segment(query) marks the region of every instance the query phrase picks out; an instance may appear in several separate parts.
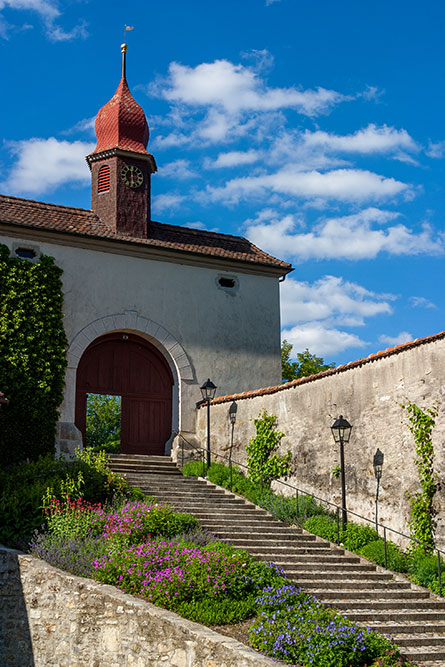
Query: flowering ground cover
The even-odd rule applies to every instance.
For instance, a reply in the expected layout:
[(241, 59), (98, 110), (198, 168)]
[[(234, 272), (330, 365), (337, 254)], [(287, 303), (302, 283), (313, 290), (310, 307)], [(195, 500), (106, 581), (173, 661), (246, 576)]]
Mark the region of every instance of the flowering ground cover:
[(220, 625), (253, 619), (248, 640), (254, 648), (290, 664), (317, 667), (389, 667), (408, 664), (400, 657), (398, 649), (382, 636), (351, 623), (313, 597), (291, 584), (277, 566), (255, 560), (250, 554), (214, 540), (198, 527), (198, 521), (192, 516), (175, 512), (168, 506), (149, 498), (130, 502), (122, 499), (110, 505), (88, 502), (80, 494), (73, 499), (69, 494), (77, 489), (72, 485), (64, 487), (60, 499), (48, 491), (44, 498), (46, 530), (35, 534), (30, 546), (30, 552), (61, 568), (82, 576), (88, 576), (180, 614), (184, 617), (209, 625)]
[[(252, 646), (274, 657), (288, 663), (295, 663), (317, 667), (352, 667), (405, 664), (398, 651), (385, 637), (348, 621), (333, 610), (323, 605), (318, 599), (295, 586), (288, 583), (280, 587), (271, 587), (264, 589), (256, 601), (259, 612), (250, 629), (249, 638)], [(375, 662), (383, 657), (387, 659), (386, 663)]]

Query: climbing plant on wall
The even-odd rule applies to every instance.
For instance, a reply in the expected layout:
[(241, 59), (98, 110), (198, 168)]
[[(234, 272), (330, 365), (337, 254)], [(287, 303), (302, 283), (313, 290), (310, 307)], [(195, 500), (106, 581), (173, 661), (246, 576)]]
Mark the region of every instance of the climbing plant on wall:
[[(413, 494), (407, 491), (406, 495), (409, 499), (411, 511), (411, 517), (409, 524), (412, 537), (434, 548), (434, 539), (437, 523), (435, 519), (437, 512), (434, 507), (434, 497), (439, 487), (439, 480), (434, 468), (434, 450), (432, 440), (432, 431), (435, 425), (435, 418), (437, 414), (437, 408), (428, 408), (424, 411), (414, 404), (404, 406), (408, 413), (410, 425), (409, 427), (414, 437), (416, 448), (415, 464), (417, 466), (421, 491)], [(413, 548), (417, 548), (417, 544), (413, 541)]]
[(272, 481), (281, 477), (285, 477), (290, 474), (291, 461), (292, 455), (289, 450), (283, 457), (276, 452), (281, 440), (285, 434), (277, 430), (277, 424), (278, 420), (275, 415), (268, 415), (265, 410), (258, 418), (253, 420), (256, 428), (256, 436), (250, 440), (246, 447), (249, 477), (254, 482), (269, 487)]
[(59, 406), (63, 398), (64, 375), (66, 364), (66, 338), (64, 330), (62, 308), (63, 300), (61, 276), (62, 270), (55, 265), (53, 258), (41, 255), (37, 263), (10, 256), (8, 248), (0, 244), (0, 388), (9, 400), (9, 405), (0, 409), (0, 466), (27, 459), (36, 459), (39, 455), (54, 451), (54, 438)]

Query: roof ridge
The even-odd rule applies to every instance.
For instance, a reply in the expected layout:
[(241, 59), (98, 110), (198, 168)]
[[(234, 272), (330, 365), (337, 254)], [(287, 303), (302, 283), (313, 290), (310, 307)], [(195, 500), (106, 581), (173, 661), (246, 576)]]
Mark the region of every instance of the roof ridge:
[(198, 229), (190, 227), (179, 225), (173, 225), (168, 223), (164, 223), (157, 221), (152, 220), (151, 223), (161, 225), (165, 227), (170, 228), (181, 230), (186, 230), (193, 233), (198, 235), (203, 233), (211, 236), (218, 237), (223, 236), (227, 238), (232, 238), (235, 240), (246, 240), (250, 243), (245, 237), (226, 233), (222, 232), (217, 232), (205, 229)]
[(85, 208), (47, 202), (9, 195), (0, 194), (0, 199), (9, 200), (13, 200), (18, 203), (21, 202), (25, 204), (30, 204), (39, 206), (44, 207), (49, 207), (66, 210), (66, 209), (71, 210), (82, 213), (88, 214), (100, 220), (100, 218), (90, 209), (83, 209)]
[[(261, 253), (261, 255), (276, 259), (274, 256), (261, 249), (244, 236), (229, 234), (222, 232), (216, 232), (205, 229), (197, 229), (179, 225), (174, 225), (167, 223), (160, 223), (162, 222), (152, 220), (150, 223), (164, 227), (168, 229), (174, 229), (182, 231), (186, 230), (194, 235), (199, 236), (206, 235), (212, 238), (217, 238), (222, 236), (228, 239), (232, 239), (237, 242), (244, 241), (248, 243), (251, 248)], [(292, 267), (291, 263), (279, 260), (282, 266)]]
[(445, 330), (435, 334), (417, 339), (371, 354), (366, 357), (358, 359), (310, 376), (306, 376), (277, 385), (273, 386), (265, 387), (235, 394), (217, 397), (213, 399), (212, 404), (224, 403), (236, 400), (241, 400), (267, 394), (271, 394), (303, 384), (313, 381), (358, 367), (370, 362), (387, 357), (418, 346), (438, 340), (445, 337)]

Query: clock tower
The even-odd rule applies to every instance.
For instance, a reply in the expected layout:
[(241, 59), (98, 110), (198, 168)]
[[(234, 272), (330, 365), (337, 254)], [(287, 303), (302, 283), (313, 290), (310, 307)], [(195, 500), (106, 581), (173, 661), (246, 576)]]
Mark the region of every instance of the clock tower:
[(149, 129), (144, 112), (131, 95), (126, 79), (126, 57), (127, 45), (122, 43), (122, 77), (116, 92), (109, 102), (98, 111), (95, 126), (97, 141), (96, 149), (86, 157), (91, 170), (92, 184), (92, 210), (114, 232), (147, 239), (149, 231), (150, 213), (150, 184), (151, 174), (157, 170), (155, 159), (146, 149), (149, 137)]

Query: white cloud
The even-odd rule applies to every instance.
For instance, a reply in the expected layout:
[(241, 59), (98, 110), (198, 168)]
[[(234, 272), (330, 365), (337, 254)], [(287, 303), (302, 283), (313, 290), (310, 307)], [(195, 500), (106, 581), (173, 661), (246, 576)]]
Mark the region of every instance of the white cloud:
[(416, 143), (404, 129), (400, 130), (384, 125), (378, 128), (375, 124), (370, 124), (365, 128), (357, 131), (353, 134), (347, 135), (338, 135), (318, 130), (314, 132), (306, 131), (304, 135), (304, 141), (308, 146), (317, 147), (330, 151), (367, 154), (380, 153), (391, 153), (397, 151), (403, 150), (416, 152), (420, 150), (420, 146)]
[(382, 314), (389, 314), (393, 311), (388, 301), (395, 299), (391, 294), (377, 294), (366, 289), (359, 284), (347, 281), (340, 277), (326, 275), (313, 283), (301, 282), (288, 277), (281, 286), (281, 299), (282, 321), (283, 326), (288, 326), (310, 321), (324, 320), (338, 318), (346, 325), (345, 318), (349, 318), (347, 326), (363, 326), (364, 318)]
[(304, 115), (313, 116), (326, 112), (335, 105), (350, 98), (338, 92), (319, 87), (314, 90), (300, 90), (295, 87), (283, 88), (270, 88), (261, 79), (255, 70), (240, 64), (236, 65), (226, 60), (217, 60), (212, 63), (202, 63), (193, 68), (174, 62), (170, 64), (168, 77), (157, 81), (151, 88), (152, 92), (172, 102), (198, 107), (215, 107), (232, 114), (244, 111), (266, 111), (282, 109), (295, 109)]
[(197, 177), (200, 175), (191, 168), (191, 164), (189, 160), (181, 159), (162, 165), (158, 165), (159, 169), (159, 176), (164, 177), (173, 178), (177, 180), (186, 180)]
[(410, 301), (413, 307), (432, 308), (437, 308), (436, 304), (425, 298), (424, 297), (412, 296), (411, 298), (410, 296)]
[(417, 233), (403, 224), (394, 224), (382, 229), (375, 227), (392, 221), (399, 217), (398, 213), (372, 207), (363, 210), (356, 214), (341, 217), (325, 219), (313, 226), (312, 231), (302, 231), (298, 219), (290, 214), (281, 218), (271, 209), (264, 209), (255, 220), (247, 220), (246, 225), (246, 236), (255, 244), (274, 255), (300, 261), (311, 259), (339, 259), (355, 260), (375, 258), (378, 254), (383, 252), (393, 255), (443, 254), (445, 249), (444, 239), (435, 235), (430, 227), (425, 224), (421, 232)]
[(411, 333), (404, 331), (393, 337), (386, 335), (382, 335), (379, 337), (379, 341), (392, 347), (398, 345), (413, 341), (413, 337)]
[(186, 200), (186, 196), (176, 193), (169, 193), (167, 194), (161, 194), (156, 196), (152, 198), (152, 209), (155, 214), (161, 213), (168, 212), (172, 210), (176, 211), (182, 206), (184, 201)]
[(429, 144), (428, 149), (425, 153), (430, 157), (436, 159), (442, 159), (445, 155), (445, 141), (433, 142), (430, 141)]
[(364, 347), (367, 343), (359, 338), (358, 336), (321, 323), (315, 322), (293, 327), (294, 328), (282, 330), (282, 338), (286, 340), (293, 345), (293, 350), (295, 353), (304, 351), (307, 347), (313, 354), (330, 357), (349, 348)]
[[(70, 31), (66, 31), (59, 26), (56, 21), (61, 18), (61, 13), (55, 0), (0, 0), (0, 11), (6, 9), (23, 10), (36, 12), (43, 21), (47, 35), (52, 41), (67, 41), (79, 37), (84, 38), (87, 36), (86, 23), (82, 21)], [(10, 26), (6, 23), (6, 30), (3, 17), (0, 17), (0, 23), (3, 18), (3, 30), (0, 30), (0, 35), (7, 38)]]
[(213, 201), (219, 201), (227, 203), (236, 203), (243, 199), (258, 196), (262, 198), (268, 197), (271, 192), (311, 199), (335, 200), (345, 202), (379, 201), (388, 198), (392, 198), (400, 194), (411, 195), (411, 190), (410, 186), (394, 179), (384, 177), (372, 172), (358, 169), (340, 169), (324, 172), (314, 170), (302, 173), (297, 166), (289, 164), (274, 173), (233, 179), (229, 181), (222, 187), (208, 188), (204, 196)]
[(357, 335), (344, 330), (345, 327), (364, 326), (366, 318), (393, 313), (389, 302), (396, 298), (390, 294), (376, 294), (357, 284), (339, 277), (327, 275), (312, 283), (298, 281), (288, 277), (281, 286), (281, 315), (283, 326), (282, 337), (287, 339), (294, 347), (294, 353), (309, 348), (312, 353), (323, 356), (337, 353), (349, 348), (362, 347), (368, 344)]
[(66, 135), (71, 135), (79, 133), (84, 133), (95, 136), (95, 124), (96, 116), (91, 117), (83, 119), (79, 121), (72, 127), (60, 133)]
[(256, 150), (252, 149), (247, 151), (232, 151), (224, 153), (220, 153), (214, 161), (207, 160), (205, 166), (208, 168), (223, 168), (246, 165), (257, 162), (261, 157), (261, 153)]
[(47, 139), (35, 138), (14, 142), (9, 142), (7, 145), (16, 160), (6, 180), (1, 184), (4, 190), (17, 194), (41, 194), (55, 189), (63, 184), (74, 182), (85, 184), (90, 180), (90, 173), (84, 157), (93, 151), (96, 144), (79, 141), (60, 141), (53, 137)]

